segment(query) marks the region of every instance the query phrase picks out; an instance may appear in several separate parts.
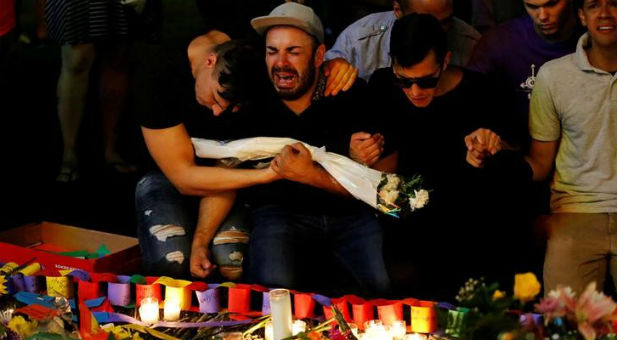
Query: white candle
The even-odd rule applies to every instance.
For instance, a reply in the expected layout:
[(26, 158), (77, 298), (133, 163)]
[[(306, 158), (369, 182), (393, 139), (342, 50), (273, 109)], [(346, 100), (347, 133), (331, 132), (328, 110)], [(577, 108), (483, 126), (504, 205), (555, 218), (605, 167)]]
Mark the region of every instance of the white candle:
[(139, 308), (139, 312), (141, 320), (146, 323), (154, 324), (154, 323), (158, 322), (159, 318), (159, 302), (157, 298), (149, 297), (142, 300)]
[(406, 325), (405, 321), (399, 320), (394, 320), (389, 327), (389, 329), (390, 333), (394, 340), (404, 340), (406, 335)]
[(291, 302), (289, 290), (285, 289), (276, 289), (269, 292), (270, 299), (271, 313), (273, 329), (273, 340), (280, 340), (292, 336), (292, 317)]
[(371, 320), (366, 322), (365, 323), (365, 337), (372, 340), (392, 340), (392, 336), (387, 330), (383, 323), (379, 320)]
[(180, 301), (176, 299), (165, 299), (164, 306), (164, 320), (169, 321), (178, 321), (180, 317)]

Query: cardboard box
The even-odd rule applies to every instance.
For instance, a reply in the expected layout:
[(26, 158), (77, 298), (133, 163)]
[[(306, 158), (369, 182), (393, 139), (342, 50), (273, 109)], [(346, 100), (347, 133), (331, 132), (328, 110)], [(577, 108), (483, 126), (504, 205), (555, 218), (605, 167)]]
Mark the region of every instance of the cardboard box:
[[(137, 238), (80, 228), (49, 222), (42, 222), (25, 225), (8, 230), (0, 232), (0, 262), (7, 262), (11, 261), (20, 264), (35, 258), (34, 262), (38, 262), (44, 267), (45, 271), (77, 268), (92, 272), (100, 273), (104, 272), (130, 274), (136, 274), (141, 272), (141, 256)], [(96, 259), (84, 259), (60, 255), (53, 252), (86, 250), (91, 253), (96, 252), (102, 243), (109, 249), (110, 254)]]

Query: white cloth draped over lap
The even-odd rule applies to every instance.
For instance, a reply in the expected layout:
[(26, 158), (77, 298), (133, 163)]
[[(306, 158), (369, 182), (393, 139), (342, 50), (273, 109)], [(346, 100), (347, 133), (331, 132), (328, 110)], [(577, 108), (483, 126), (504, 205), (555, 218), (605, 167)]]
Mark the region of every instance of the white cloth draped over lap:
[[(377, 192), (383, 173), (365, 166), (339, 154), (328, 152), (323, 148), (315, 147), (301, 142), (311, 153), (313, 160), (318, 163), (341, 185), (352, 195), (377, 209)], [(289, 138), (265, 137), (255, 137), (225, 142), (198, 138), (192, 138), (196, 155), (201, 158), (218, 159), (234, 158), (242, 162), (252, 160), (259, 160), (274, 157), (286, 146), (300, 141)]]

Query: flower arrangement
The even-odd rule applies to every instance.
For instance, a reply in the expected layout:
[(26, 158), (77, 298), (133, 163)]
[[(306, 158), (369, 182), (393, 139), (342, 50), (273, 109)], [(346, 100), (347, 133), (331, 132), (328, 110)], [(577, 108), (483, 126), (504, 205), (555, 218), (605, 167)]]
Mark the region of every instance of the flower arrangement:
[[(577, 297), (575, 292), (569, 287), (559, 287), (535, 304), (532, 304), (541, 290), (541, 285), (533, 273), (515, 274), (513, 295), (509, 296), (494, 283), (489, 285), (482, 279), (469, 279), (458, 293), (456, 300), (466, 311), (462, 329), (456, 332), (458, 338), (471, 339), (496, 339), (505, 340), (524, 339), (528, 340), (541, 339), (589, 340), (600, 339), (616, 339), (616, 302), (596, 290), (596, 283), (590, 283), (582, 294)], [(534, 310), (542, 315), (532, 313)]]
[(426, 189), (421, 189), (422, 185), (422, 179), (419, 174), (410, 178), (406, 178), (395, 174), (389, 174), (383, 173), (378, 189), (378, 202), (377, 206), (380, 211), (386, 214), (396, 217), (408, 214), (418, 209), (422, 208), (428, 203), (429, 197), (429, 193)]
[(575, 328), (585, 340), (609, 338), (610, 334), (615, 333), (616, 319), (616, 304), (612, 299), (597, 291), (595, 282), (591, 282), (584, 291), (577, 297), (575, 292), (569, 287), (561, 286), (552, 291), (535, 306), (538, 312), (543, 313), (545, 320), (545, 325), (549, 327), (553, 330), (554, 334), (564, 337), (573, 334)]

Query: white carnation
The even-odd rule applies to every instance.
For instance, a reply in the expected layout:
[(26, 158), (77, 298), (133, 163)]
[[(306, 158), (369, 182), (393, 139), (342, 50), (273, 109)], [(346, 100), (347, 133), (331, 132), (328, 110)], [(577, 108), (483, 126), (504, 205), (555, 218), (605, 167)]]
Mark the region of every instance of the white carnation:
[(401, 179), (395, 174), (387, 174), (387, 183), (383, 186), (383, 190), (390, 191), (397, 190), (399, 187)]
[(380, 195), (385, 202), (390, 204), (394, 203), (397, 199), (399, 195), (399, 191), (397, 190), (388, 190), (384, 189), (380, 191)]
[(410, 198), (409, 201), (411, 210), (414, 211), (415, 209), (419, 209), (425, 206), (427, 203), (429, 199), (429, 195), (427, 190), (421, 189), (423, 190), (414, 190), (415, 193), (414, 198)]

